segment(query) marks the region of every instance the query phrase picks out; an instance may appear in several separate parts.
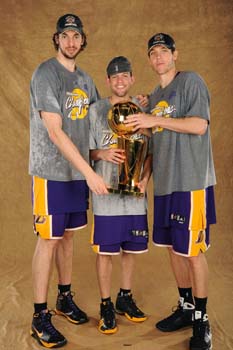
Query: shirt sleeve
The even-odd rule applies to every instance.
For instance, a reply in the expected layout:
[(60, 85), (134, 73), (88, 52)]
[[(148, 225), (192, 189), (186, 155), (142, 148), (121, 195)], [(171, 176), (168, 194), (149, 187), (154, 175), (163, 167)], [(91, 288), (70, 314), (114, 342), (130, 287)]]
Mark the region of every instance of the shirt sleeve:
[(32, 78), (31, 85), (31, 90), (32, 96), (34, 100), (34, 106), (37, 111), (43, 111), (47, 112), (56, 113), (62, 115), (61, 109), (59, 101), (60, 101), (60, 86), (59, 81), (52, 69), (47, 69), (43, 66), (40, 66), (35, 72)]
[(185, 103), (186, 107), (185, 116), (187, 117), (198, 116), (209, 121), (210, 119), (210, 110), (209, 112), (210, 104), (210, 98), (208, 90), (206, 85), (202, 78), (198, 75), (194, 73), (190, 73), (185, 81)]
[(96, 121), (97, 115), (95, 106), (94, 104), (90, 106), (89, 113), (90, 128), (89, 137), (89, 146), (90, 150), (97, 149), (96, 134)]

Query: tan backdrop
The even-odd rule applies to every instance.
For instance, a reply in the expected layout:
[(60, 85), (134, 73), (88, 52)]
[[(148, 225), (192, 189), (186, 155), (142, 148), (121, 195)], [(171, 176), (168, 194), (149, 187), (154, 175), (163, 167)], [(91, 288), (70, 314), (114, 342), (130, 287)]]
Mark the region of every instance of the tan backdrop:
[[(214, 155), (218, 181), (216, 196), (218, 223), (212, 230), (212, 247), (207, 254), (210, 268), (209, 314), (212, 324), (214, 339), (214, 349), (219, 350), (233, 349), (233, 326), (232, 237), (232, 69), (233, 47), (232, 43), (233, 31), (232, 27), (233, 3), (228, 0), (187, 0), (183, 1), (165, 0), (88, 0), (84, 1), (64, 0), (57, 1), (47, 0), (1, 0), (0, 9), (1, 44), (0, 49), (1, 72), (0, 77), (1, 134), (0, 141), (1, 186), (0, 285), (0, 349), (15, 350), (34, 350), (40, 347), (29, 337), (29, 329), (33, 310), (32, 305), (31, 260), (36, 240), (32, 232), (30, 193), (30, 178), (27, 173), (29, 140), (29, 82), (33, 71), (40, 62), (54, 55), (54, 51), (51, 38), (55, 30), (55, 22), (60, 15), (70, 12), (77, 13), (83, 20), (88, 37), (88, 47), (78, 58), (78, 64), (92, 75), (103, 97), (108, 93), (105, 83), (105, 68), (110, 59), (118, 55), (125, 55), (132, 61), (136, 78), (136, 82), (133, 93), (140, 92), (148, 93), (153, 89), (157, 82), (148, 64), (146, 50), (148, 39), (155, 33), (161, 31), (168, 32), (175, 38), (179, 52), (179, 69), (194, 70), (200, 73), (207, 82), (212, 96), (211, 115), (211, 127)], [(54, 322), (69, 340), (66, 350), (88, 349), (103, 350), (108, 349), (115, 350), (127, 348), (134, 350), (188, 350), (188, 341), (191, 331), (186, 330), (171, 334), (163, 334), (154, 329), (155, 322), (170, 312), (170, 308), (177, 303), (177, 294), (166, 251), (150, 245), (150, 253), (138, 257), (137, 269), (133, 291), (138, 303), (149, 315), (149, 319), (141, 325), (135, 325), (118, 316), (119, 332), (112, 336), (101, 335), (95, 328), (99, 317), (99, 296), (95, 272), (95, 257), (89, 245), (90, 223), (88, 228), (76, 236), (75, 243), (73, 288), (80, 305), (87, 311), (91, 319), (88, 324), (76, 327), (57, 317)], [(115, 258), (114, 275), (112, 287), (112, 295), (114, 299), (119, 287), (119, 259)], [(50, 308), (54, 307), (56, 295), (56, 274), (53, 273), (49, 296)], [(149, 208), (150, 228), (152, 224), (152, 187), (150, 183)]]

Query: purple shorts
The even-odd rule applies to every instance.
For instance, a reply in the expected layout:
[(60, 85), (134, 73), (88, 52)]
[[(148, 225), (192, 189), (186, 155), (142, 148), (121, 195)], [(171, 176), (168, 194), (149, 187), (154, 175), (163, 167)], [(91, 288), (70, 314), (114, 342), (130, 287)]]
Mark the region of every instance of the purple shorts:
[(65, 231), (79, 229), (87, 225), (87, 215), (86, 211), (88, 207), (88, 193), (89, 193), (86, 181), (82, 180), (78, 181), (70, 181), (66, 182), (62, 181), (53, 181), (33, 176), (32, 181), (32, 198), (33, 212), (34, 232), (42, 238), (47, 239), (58, 239), (63, 237)]
[(78, 212), (76, 213), (63, 214), (43, 215), (34, 215), (34, 233), (44, 239), (59, 239), (63, 238), (64, 232), (67, 231), (72, 231), (83, 228), (87, 225), (87, 216), (86, 212)]
[(148, 230), (147, 215), (138, 215), (116, 216), (102, 216), (94, 215), (94, 219), (91, 240), (93, 249), (96, 253), (103, 254), (119, 254), (122, 249), (124, 252), (135, 253), (140, 253), (148, 251)]
[(81, 180), (67, 181), (53, 181), (33, 176), (32, 181), (32, 195), (33, 215), (41, 215), (60, 214), (76, 212), (85, 212), (88, 208), (88, 202), (89, 190), (85, 180)]
[(153, 241), (155, 245), (170, 247), (178, 254), (186, 256), (197, 256), (200, 251), (204, 252), (210, 247), (209, 232), (209, 225), (216, 223), (216, 217), (213, 186), (208, 188), (189, 192), (176, 192), (169, 195), (154, 197), (154, 216)]

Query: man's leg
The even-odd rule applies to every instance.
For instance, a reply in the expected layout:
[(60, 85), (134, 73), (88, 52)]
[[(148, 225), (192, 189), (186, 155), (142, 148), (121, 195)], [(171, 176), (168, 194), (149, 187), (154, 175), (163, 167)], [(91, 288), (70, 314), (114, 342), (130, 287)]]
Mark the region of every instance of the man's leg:
[(60, 286), (61, 285), (69, 285), (71, 284), (72, 274), (73, 252), (73, 232), (71, 231), (65, 231), (64, 235), (62, 240), (60, 240), (56, 250), (55, 260), (58, 273), (58, 278)]
[(156, 328), (162, 331), (166, 332), (170, 332), (175, 331), (181, 328), (188, 327), (192, 325), (192, 317), (194, 309), (192, 293), (192, 276), (190, 272), (190, 267), (189, 263), (188, 258), (182, 256), (177, 254), (170, 248), (168, 248), (170, 259), (171, 265), (175, 278), (180, 296), (178, 306), (176, 310), (172, 314), (166, 318), (160, 321), (156, 324)]
[(58, 239), (50, 240), (52, 239), (43, 239), (39, 236), (38, 239), (32, 262), (32, 275), (33, 279), (34, 299), (35, 304), (34, 305), (35, 311), (33, 317), (31, 329), (30, 333), (39, 343), (41, 345), (47, 347), (60, 347), (66, 344), (67, 341), (61, 333), (57, 331), (51, 322), (51, 313), (47, 309), (47, 298), (49, 281), (53, 258), (54, 253), (59, 241)]
[(98, 329), (101, 333), (106, 334), (114, 334), (117, 330), (114, 307), (111, 298), (111, 288), (112, 266), (112, 256), (110, 255), (97, 254), (96, 262), (96, 266), (97, 276), (99, 287), (101, 297), (100, 310), (100, 319)]
[(193, 329), (193, 335), (190, 340), (190, 350), (208, 350), (212, 348), (211, 336), (211, 332), (207, 314), (206, 310), (208, 293), (208, 267), (205, 255), (200, 252), (198, 256), (190, 257), (189, 259), (190, 269), (192, 276), (193, 286), (195, 305), (195, 309)]
[(54, 239), (55, 240), (47, 239), (43, 239), (38, 236), (38, 239), (33, 258), (32, 265), (33, 286), (34, 292), (34, 303), (43, 303), (47, 302), (47, 298), (49, 281), (52, 264), (53, 260), (53, 256), (56, 248), (60, 240)]
[(59, 282), (58, 285), (58, 295), (57, 299), (55, 312), (59, 315), (63, 316), (69, 321), (74, 324), (82, 324), (88, 321), (88, 318), (85, 312), (80, 309), (76, 304), (73, 299), (74, 293), (71, 292), (72, 267), (73, 259), (73, 231), (65, 231), (64, 234), (63, 239), (59, 241), (56, 251), (55, 256), (55, 260), (58, 273), (58, 278)]
[(146, 315), (138, 308), (135, 302), (132, 297), (132, 291), (131, 293), (132, 284), (132, 280), (134, 272), (135, 260), (135, 254), (127, 253), (123, 251), (121, 257), (121, 287), (116, 300), (116, 311), (117, 313), (125, 316), (128, 320), (135, 322), (142, 322), (147, 319)]
[(200, 298), (206, 298), (208, 294), (208, 266), (206, 258), (204, 254), (200, 252), (198, 256), (188, 258), (189, 262), (191, 277), (192, 275), (193, 290), (194, 296)]
[(111, 255), (107, 255), (97, 254), (96, 263), (97, 276), (99, 287), (101, 298), (104, 299), (110, 297), (111, 293), (111, 286), (112, 266), (112, 257)]
[(135, 256), (134, 254), (122, 252), (121, 257), (121, 288), (127, 290), (131, 290), (132, 285), (132, 281), (135, 263)]
[(189, 263), (187, 258), (177, 254), (170, 248), (168, 248), (170, 259), (171, 265), (176, 281), (178, 287), (183, 288), (190, 288), (192, 284), (191, 280), (190, 269)]

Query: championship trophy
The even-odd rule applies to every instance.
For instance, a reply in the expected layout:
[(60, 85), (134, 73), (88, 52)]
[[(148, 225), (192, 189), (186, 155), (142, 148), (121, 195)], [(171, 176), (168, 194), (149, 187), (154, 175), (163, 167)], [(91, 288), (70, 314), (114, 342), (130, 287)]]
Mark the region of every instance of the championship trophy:
[(128, 102), (115, 103), (108, 113), (108, 123), (113, 132), (117, 135), (117, 147), (124, 150), (125, 159), (123, 163), (118, 164), (118, 182), (107, 190), (111, 193), (115, 193), (127, 195), (131, 195), (141, 197), (144, 195), (140, 190), (137, 185), (140, 180), (140, 177), (146, 154), (148, 141), (146, 136), (138, 133), (132, 130), (132, 127), (127, 126), (124, 122), (129, 114), (133, 114), (142, 113), (141, 109), (134, 103), (128, 100)]

